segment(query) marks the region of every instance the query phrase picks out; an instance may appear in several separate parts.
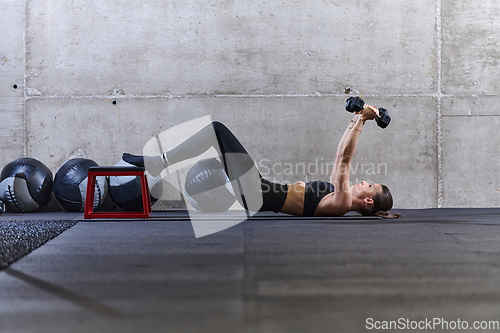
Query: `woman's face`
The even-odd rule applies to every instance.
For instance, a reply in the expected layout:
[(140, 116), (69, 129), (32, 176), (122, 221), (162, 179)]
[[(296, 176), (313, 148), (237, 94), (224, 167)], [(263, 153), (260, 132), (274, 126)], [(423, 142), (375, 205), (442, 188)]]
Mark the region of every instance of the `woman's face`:
[(363, 182), (356, 184), (351, 187), (351, 192), (353, 196), (364, 199), (365, 198), (372, 198), (378, 193), (382, 193), (382, 185), (374, 183), (369, 183), (365, 181), (361, 181)]

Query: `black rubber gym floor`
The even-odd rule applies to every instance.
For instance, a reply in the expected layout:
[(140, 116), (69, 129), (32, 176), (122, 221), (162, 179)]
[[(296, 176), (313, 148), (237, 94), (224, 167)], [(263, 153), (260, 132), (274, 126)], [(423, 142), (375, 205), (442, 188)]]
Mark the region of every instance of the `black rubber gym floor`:
[[(190, 221), (178, 212), (155, 214), (151, 220), (121, 221), (82, 221), (80, 216), (70, 218), (63, 213), (48, 216), (27, 214), (25, 224), (60, 220), (62, 229), (78, 223), (0, 272), (0, 327), (6, 332), (361, 332), (387, 325), (398, 325), (393, 331), (402, 331), (420, 325), (416, 331), (455, 331), (458, 324), (471, 330), (474, 325), (493, 325), (500, 320), (500, 209), (431, 209), (398, 211), (405, 216), (398, 220), (368, 219), (301, 219), (285, 216), (273, 220), (269, 215), (254, 218), (213, 235), (195, 239)], [(11, 222), (0, 222), (11, 233), (17, 234)]]

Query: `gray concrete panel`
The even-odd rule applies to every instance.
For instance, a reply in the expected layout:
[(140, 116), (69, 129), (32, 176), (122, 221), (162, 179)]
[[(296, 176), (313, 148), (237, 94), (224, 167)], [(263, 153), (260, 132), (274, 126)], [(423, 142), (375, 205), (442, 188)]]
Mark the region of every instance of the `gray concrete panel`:
[(27, 70), (29, 94), (49, 96), (102, 95), (117, 93), (132, 95), (234, 94), (338, 93), (349, 86), (365, 93), (427, 93), (435, 89), (437, 75), (434, 28), (436, 15), (434, 0), (425, 0), (413, 3), (387, 0), (374, 3), (362, 2), (307, 0), (295, 2), (270, 2), (258, 3), (245, 1), (217, 2), (182, 1), (166, 2), (158, 0), (145, 2), (81, 1), (66, 2), (61, 0), (29, 1), (27, 34), (30, 38), (27, 47)]
[(24, 123), (23, 98), (9, 97), (0, 97), (0, 147), (0, 165), (4, 165), (15, 159), (23, 157), (25, 144), (24, 140), (25, 132)]
[[(486, 116), (479, 114), (469, 116), (459, 115), (468, 112), (466, 107), (463, 112), (455, 111), (457, 115), (444, 116), (442, 121), (443, 143), (443, 207), (492, 207), (500, 205), (500, 157), (498, 129), (500, 125), (500, 116)], [(458, 99), (445, 103), (449, 105), (456, 104), (470, 106), (470, 100), (466, 99), (462, 100)], [(493, 105), (493, 100), (486, 101), (479, 99), (473, 105)]]
[[(442, 98), (442, 116), (447, 116), (500, 116), (500, 109), (498, 106), (499, 100), (498, 96), (484, 96), (465, 95), (467, 96), (448, 97)], [(496, 139), (493, 136), (492, 139)]]
[[(111, 99), (29, 100), (27, 104), (29, 136), (28, 141), (28, 154), (41, 160), (54, 172), (66, 160), (76, 152), (94, 160), (101, 165), (113, 165), (120, 159), (123, 152), (141, 154), (143, 145), (155, 135), (178, 124), (206, 115), (211, 115), (212, 119), (221, 121), (231, 129), (254, 159), (262, 174), (272, 180), (282, 182), (292, 182), (303, 180), (329, 179), (337, 145), (352, 116), (344, 110), (346, 98), (303, 97), (285, 98), (227, 98), (153, 99), (118, 99), (114, 106)], [(389, 109), (394, 121), (383, 131), (373, 122), (366, 123), (353, 163), (351, 181), (358, 182), (364, 180), (383, 183), (392, 188), (396, 207), (435, 207), (436, 200), (436, 116), (431, 110), (437, 106), (432, 98), (407, 98), (372, 99), (368, 102)], [(411, 122), (404, 120), (406, 114), (411, 114)], [(420, 184), (416, 190), (411, 184)]]
[(0, 98), (7, 97), (22, 97), (24, 84), (24, 74), (25, 70), (24, 59), (24, 5), (23, 1), (10, 0), (2, 1), (0, 15), (0, 30), (2, 34), (0, 45), (0, 74), (1, 78), (0, 87)]
[(25, 134), (24, 121), (24, 74), (25, 70), (24, 59), (24, 3), (21, 1), (9, 0), (2, 2), (0, 13), (0, 30), (2, 33), (0, 44), (0, 145), (0, 165), (4, 165), (18, 158), (23, 157), (25, 144), (24, 139)]
[(498, 94), (500, 85), (497, 79), (499, 72), (499, 60), (500, 56), (498, 45), (500, 37), (498, 18), (500, 14), (500, 5), (497, 1), (471, 2), (464, 0), (444, 0), (442, 4), (442, 57), (443, 89), (444, 93), (461, 94)]
[(168, 128), (177, 124), (206, 114), (198, 110), (198, 105), (191, 100), (181, 101), (161, 99), (122, 99), (113, 104), (114, 99), (72, 99), (68, 100), (53, 99), (49, 100), (27, 100), (27, 125), (29, 129), (28, 144), (28, 155), (42, 159), (50, 169), (58, 168), (65, 160), (76, 154), (92, 159), (102, 165), (113, 165), (119, 161), (123, 152), (142, 153), (143, 145), (155, 135)]

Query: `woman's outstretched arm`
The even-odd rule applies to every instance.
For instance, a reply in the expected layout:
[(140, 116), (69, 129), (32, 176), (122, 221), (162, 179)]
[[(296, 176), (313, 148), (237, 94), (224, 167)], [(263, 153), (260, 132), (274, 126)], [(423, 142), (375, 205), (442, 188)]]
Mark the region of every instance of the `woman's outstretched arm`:
[[(355, 114), (354, 118), (351, 121), (349, 125), (343, 135), (339, 143), (335, 156), (335, 160), (330, 179), (330, 181), (333, 185), (333, 182), (339, 169), (343, 166), (341, 164), (341, 159), (344, 148), (346, 144), (346, 141), (352, 131), (354, 131), (354, 128), (359, 121), (361, 120), (364, 109), (359, 113)], [(372, 110), (368, 113), (376, 113), (374, 117), (378, 116), (378, 111), (372, 106), (365, 104), (365, 109), (369, 109)], [(369, 119), (364, 119), (363, 124), (365, 120), (374, 119), (372, 114), (371, 116), (370, 114)]]
[(346, 140), (346, 139), (351, 131), (352, 131), (354, 126), (360, 118), (361, 114), (357, 113), (356, 113), (346, 129), (340, 141), (339, 142), (335, 156), (334, 164), (330, 178), (330, 183), (334, 182), (335, 176), (339, 167), (341, 156), (339, 153), (344, 145)]
[[(332, 209), (341, 210), (345, 209), (348, 210), (352, 202), (352, 198), (349, 181), (351, 164), (351, 161), (354, 155), (359, 137), (365, 122), (376, 118), (378, 114), (376, 109), (373, 106), (365, 105), (365, 107), (352, 127), (347, 129), (338, 147), (336, 155), (336, 162), (330, 179), (335, 188), (335, 196), (333, 196)], [(335, 212), (337, 214), (341, 213), (342, 216), (345, 213)]]

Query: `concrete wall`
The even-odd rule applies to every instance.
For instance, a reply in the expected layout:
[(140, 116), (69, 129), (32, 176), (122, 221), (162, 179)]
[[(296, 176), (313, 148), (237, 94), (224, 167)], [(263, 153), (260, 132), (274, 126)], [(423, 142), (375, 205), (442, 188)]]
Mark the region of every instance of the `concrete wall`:
[(54, 171), (70, 156), (87, 156), (102, 165), (117, 163), (123, 151), (141, 154), (143, 145), (155, 134), (188, 120), (207, 115), (228, 125), (256, 159), (264, 173), (274, 168), (272, 178), (281, 181), (327, 178), (337, 143), (352, 116), (343, 110), (349, 87), (351, 95), (362, 94), (368, 103), (388, 108), (394, 121), (383, 131), (373, 123), (366, 126), (353, 163), (353, 181), (365, 179), (387, 184), (393, 191), (396, 208), (459, 207), (490, 207), (500, 205), (499, 159), (500, 124), (498, 107), (500, 87), (498, 79), (500, 25), (496, 19), (500, 13), (500, 5), (495, 1), (472, 2), (463, 0), (375, 1), (315, 0), (289, 1), (197, 0), (101, 1), (79, 0), (2, 0), (0, 58), (0, 113), (0, 165), (23, 156), (38, 158)]

